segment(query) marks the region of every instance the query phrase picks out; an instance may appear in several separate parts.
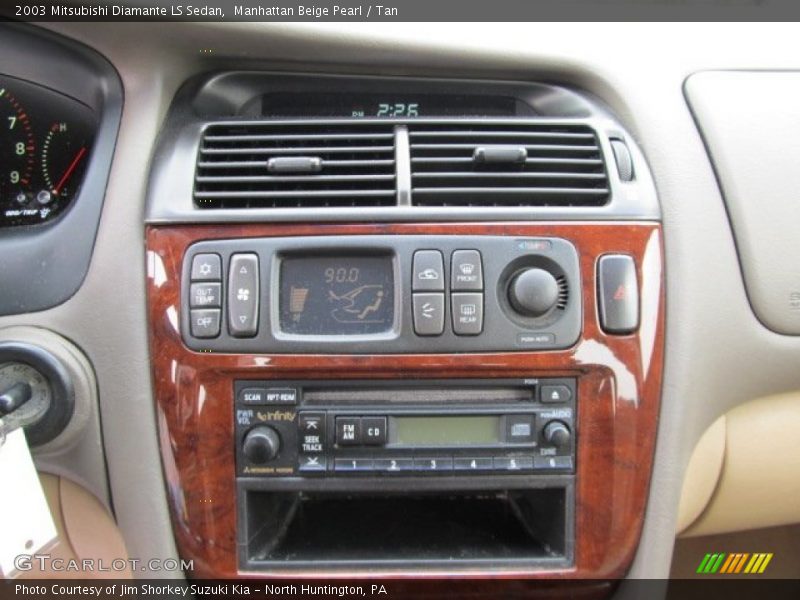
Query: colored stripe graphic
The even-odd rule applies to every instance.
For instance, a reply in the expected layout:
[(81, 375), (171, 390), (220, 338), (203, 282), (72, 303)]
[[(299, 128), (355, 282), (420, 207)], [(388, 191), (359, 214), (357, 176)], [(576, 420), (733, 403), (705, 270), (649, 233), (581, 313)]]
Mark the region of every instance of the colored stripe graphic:
[(710, 559), (711, 555), (707, 553), (704, 557), (697, 569), (695, 573), (703, 573), (705, 572), (705, 568)]
[(720, 573), (727, 573), (735, 565), (738, 555), (730, 554), (723, 564), (720, 570)]
[(773, 553), (706, 553), (695, 572), (701, 574), (763, 574), (774, 555)]
[(769, 553), (765, 555), (765, 558), (760, 567), (758, 571), (759, 574), (763, 573), (771, 560), (773, 556), (773, 553)]

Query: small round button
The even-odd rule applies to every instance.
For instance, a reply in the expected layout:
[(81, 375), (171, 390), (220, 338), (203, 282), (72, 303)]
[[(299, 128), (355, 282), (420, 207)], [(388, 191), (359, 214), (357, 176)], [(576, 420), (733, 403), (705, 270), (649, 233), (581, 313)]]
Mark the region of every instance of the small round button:
[(513, 279), (509, 288), (509, 300), (514, 309), (525, 316), (539, 317), (543, 315), (557, 304), (559, 293), (559, 287), (555, 277), (549, 271), (539, 268), (531, 268), (522, 272)]
[(571, 433), (567, 425), (560, 421), (551, 421), (546, 424), (543, 432), (545, 440), (550, 444), (560, 448), (568, 445), (571, 438)]
[(280, 449), (280, 436), (272, 427), (265, 425), (261, 425), (253, 428), (245, 435), (242, 446), (242, 451), (249, 462), (256, 464), (263, 464), (277, 457)]

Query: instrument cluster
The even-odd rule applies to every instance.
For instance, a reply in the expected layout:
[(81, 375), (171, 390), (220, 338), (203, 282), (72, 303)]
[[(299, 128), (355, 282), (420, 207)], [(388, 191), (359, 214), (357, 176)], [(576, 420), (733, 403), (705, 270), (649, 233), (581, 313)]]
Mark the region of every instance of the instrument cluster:
[(77, 100), (36, 84), (0, 74), (0, 227), (33, 225), (53, 220), (67, 208), (78, 193), (87, 168), (98, 121), (94, 111)]

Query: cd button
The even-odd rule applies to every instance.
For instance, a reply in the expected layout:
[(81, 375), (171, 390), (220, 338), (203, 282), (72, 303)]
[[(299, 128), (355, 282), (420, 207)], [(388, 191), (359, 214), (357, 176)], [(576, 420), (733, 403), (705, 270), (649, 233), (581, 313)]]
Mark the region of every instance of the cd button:
[(336, 417), (336, 443), (340, 446), (352, 446), (361, 444), (362, 440), (361, 429), (361, 417)]
[(376, 445), (378, 446), (385, 445), (387, 438), (387, 421), (386, 417), (364, 417), (361, 422), (362, 442), (365, 445)]
[(386, 472), (394, 472), (409, 471), (414, 469), (414, 461), (410, 458), (391, 458), (387, 459), (374, 459), (374, 470)]
[(493, 470), (493, 459), (490, 457), (478, 457), (474, 458), (454, 458), (454, 470), (459, 471), (468, 471)]
[(413, 274), (412, 291), (444, 291), (444, 277), (443, 258), (441, 253), (437, 250), (422, 250), (414, 252), (413, 263)]

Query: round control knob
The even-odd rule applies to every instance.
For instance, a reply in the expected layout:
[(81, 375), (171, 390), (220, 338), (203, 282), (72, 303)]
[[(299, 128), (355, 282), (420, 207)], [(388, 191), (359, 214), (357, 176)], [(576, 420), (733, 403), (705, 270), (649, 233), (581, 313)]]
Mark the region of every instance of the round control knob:
[(545, 425), (543, 434), (545, 439), (548, 443), (560, 448), (568, 445), (571, 438), (571, 433), (567, 425), (560, 421), (551, 421)]
[(538, 317), (543, 315), (556, 305), (559, 295), (559, 287), (555, 277), (549, 272), (540, 268), (531, 268), (522, 272), (513, 279), (509, 288), (509, 299), (515, 310), (526, 316)]
[(246, 434), (243, 441), (242, 450), (249, 462), (256, 464), (260, 464), (265, 463), (273, 459), (278, 455), (280, 448), (280, 436), (271, 426), (261, 425), (253, 428)]

